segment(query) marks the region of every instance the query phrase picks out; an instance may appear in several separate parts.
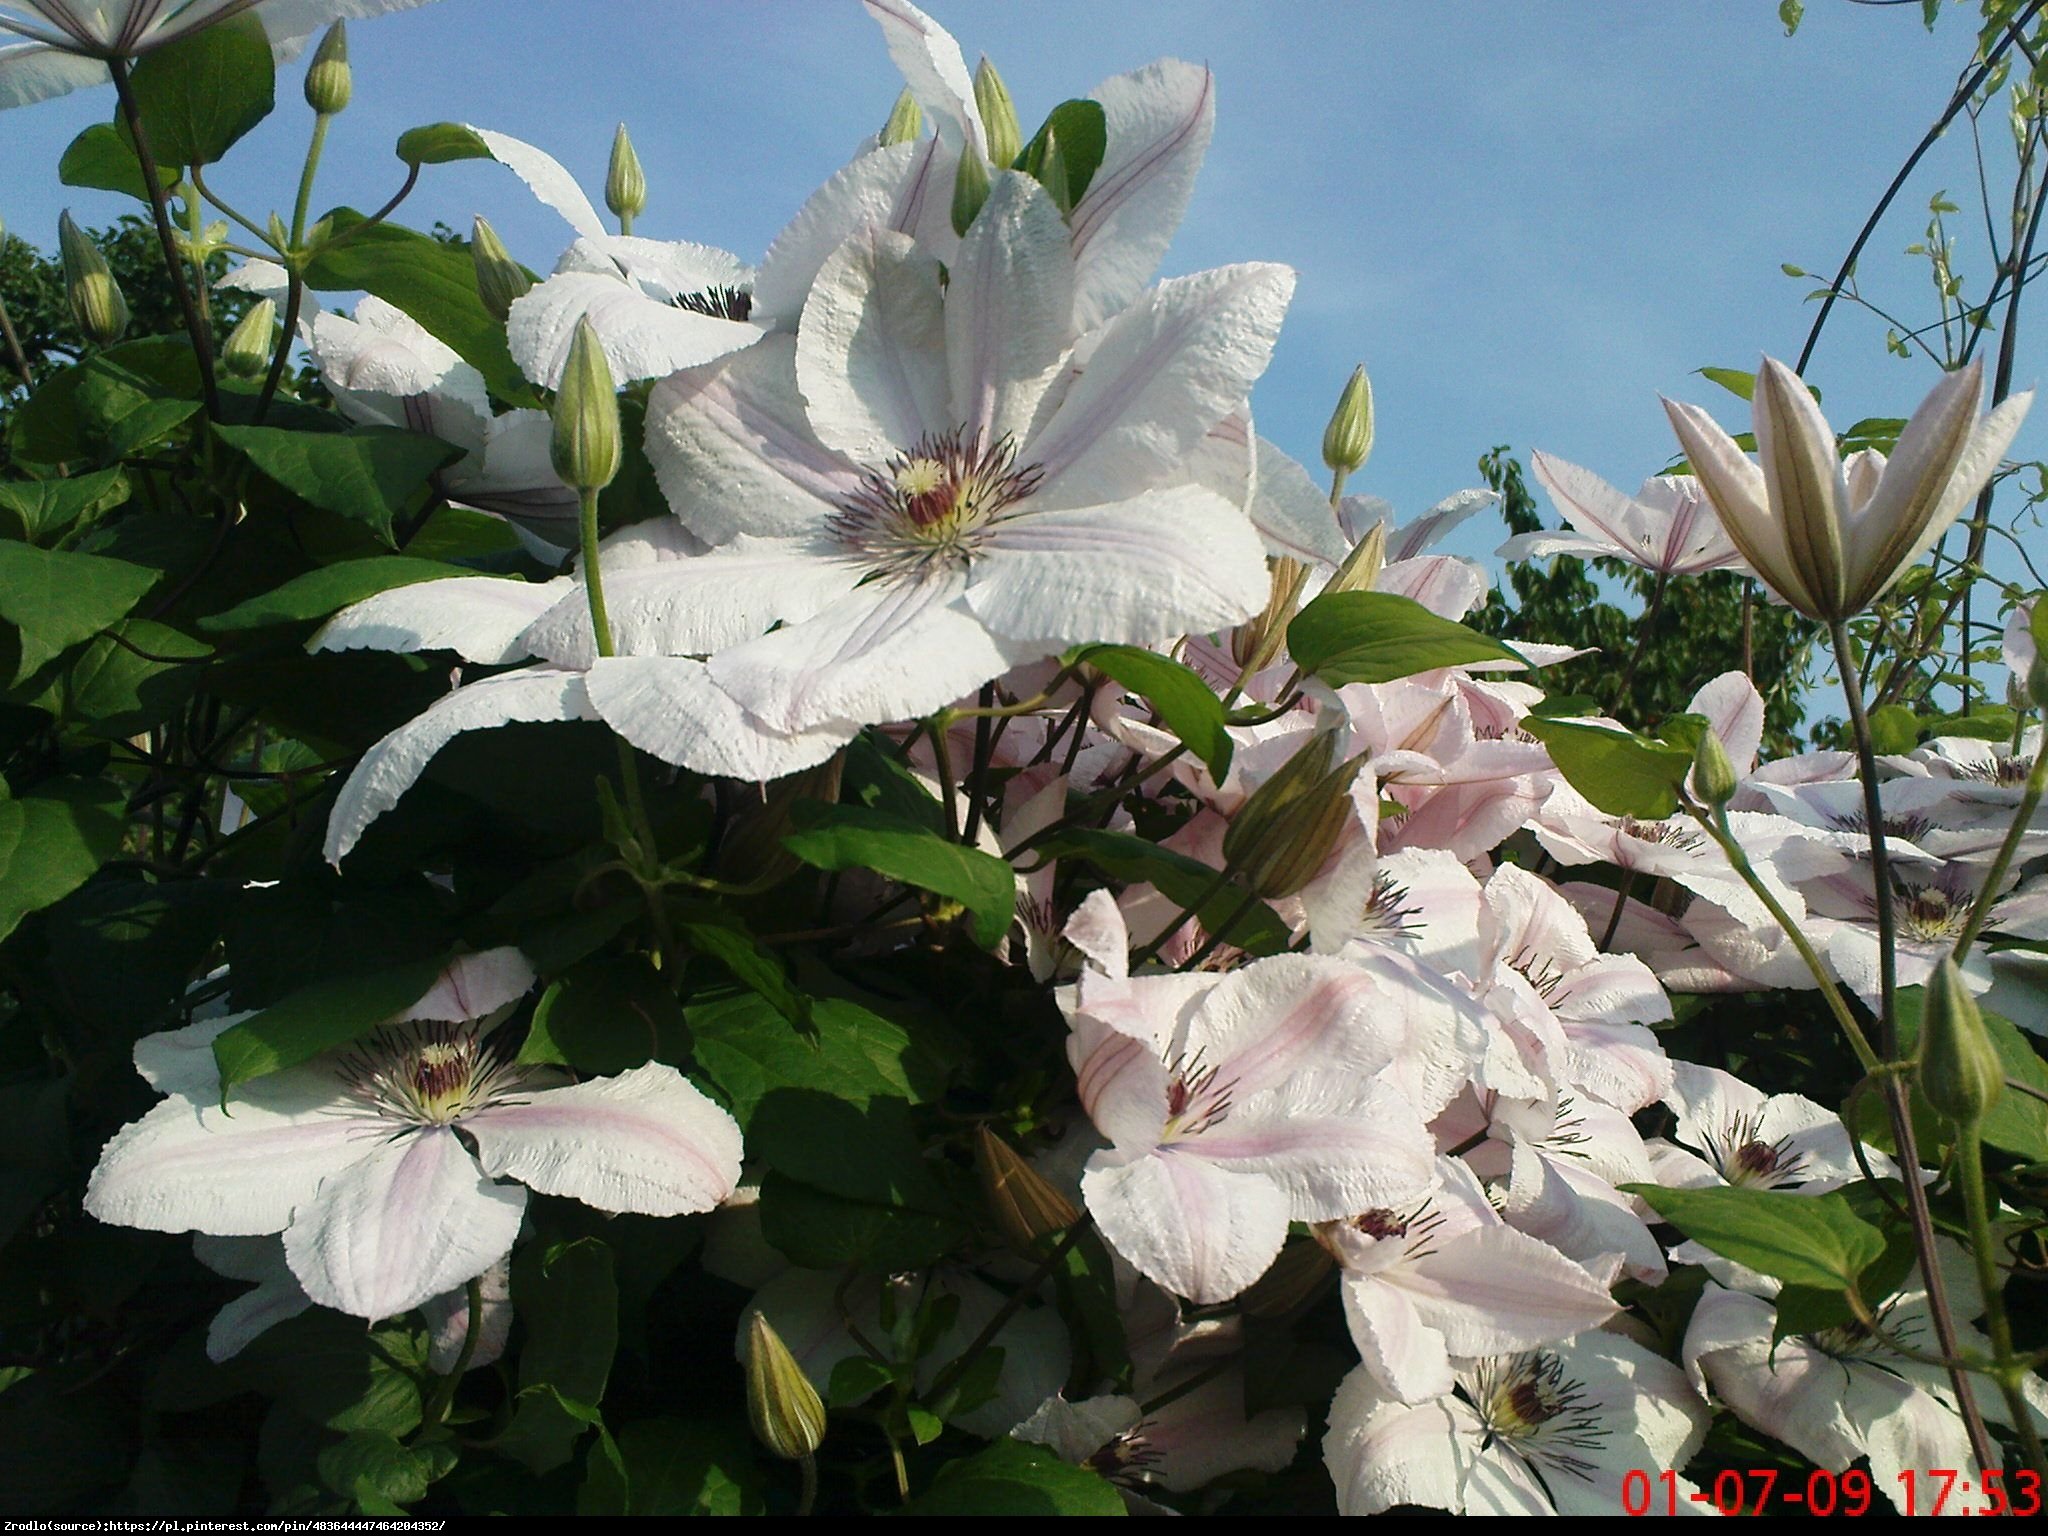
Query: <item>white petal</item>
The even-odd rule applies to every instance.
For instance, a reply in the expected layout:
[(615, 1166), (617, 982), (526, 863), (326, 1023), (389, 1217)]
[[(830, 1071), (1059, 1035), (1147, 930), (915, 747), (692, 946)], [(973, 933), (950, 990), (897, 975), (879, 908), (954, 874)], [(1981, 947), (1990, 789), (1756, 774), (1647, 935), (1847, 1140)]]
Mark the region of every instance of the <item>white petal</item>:
[(942, 26), (908, 0), (862, 0), (870, 14), (880, 26), (891, 55), (919, 106), (933, 117), (939, 136), (957, 149), (964, 143), (985, 158), (987, 147), (970, 77), (957, 41)]
[(324, 1184), (309, 1208), (302, 1209), (285, 1234), (285, 1253), (294, 1273), (314, 1301), (371, 1321), (396, 1316), (478, 1276), (511, 1250), (527, 1203), (524, 1189), (494, 1184), (449, 1128), (414, 1130), (388, 1143)]
[(398, 1016), (402, 1019), (459, 1022), (483, 1018), (525, 995), (537, 978), (531, 964), (517, 947), (502, 946), (454, 958), (419, 1002)]
[[(510, 1265), (500, 1260), (478, 1277), (479, 1305), (475, 1322), (478, 1338), (469, 1351), (467, 1370), (483, 1369), (498, 1360), (508, 1342), (514, 1317), (510, 1291)], [(428, 1368), (443, 1376), (453, 1371), (463, 1356), (472, 1324), (467, 1285), (428, 1300), (421, 1309), (429, 1334)]]
[(623, 657), (596, 660), (586, 678), (587, 695), (600, 716), (631, 744), (657, 758), (704, 774), (756, 782), (778, 778), (826, 760), (857, 734), (859, 726), (834, 721), (794, 733), (777, 732), (753, 716), (714, 683), (703, 663), (671, 657)]
[(1406, 1097), (1384, 1083), (1366, 1083), (1341, 1114), (1319, 1113), (1316, 1103), (1287, 1103), (1295, 1095), (1282, 1095), (1276, 1114), (1234, 1110), (1219, 1123), (1189, 1139), (1186, 1150), (1227, 1171), (1261, 1178), (1285, 1195), (1292, 1220), (1335, 1220), (1362, 1210), (1405, 1207), (1423, 1198), (1435, 1180), (1434, 1145)]
[(859, 462), (879, 466), (894, 453), (959, 424), (949, 405), (946, 366), (946, 315), (937, 260), (919, 251), (911, 237), (871, 226), (852, 236), (825, 262), (805, 304), (797, 342), (796, 373), (812, 429), (823, 443)]
[(562, 216), (581, 237), (601, 242), (610, 236), (602, 220), (569, 171), (551, 156), (535, 146), (502, 133), (465, 125), (483, 141), (493, 158), (513, 171), (543, 203)]
[(542, 1192), (576, 1199), (602, 1210), (668, 1216), (707, 1211), (734, 1192), (740, 1176), (741, 1137), (737, 1123), (671, 1066), (651, 1062), (617, 1076), (534, 1092), (523, 1102), (492, 1106), (462, 1119), (462, 1129), (474, 1138), (482, 1166), (493, 1176), (514, 1178)]
[(84, 88), (105, 83), (109, 77), (106, 63), (35, 44), (0, 48), (0, 110), (38, 103)]
[(951, 266), (944, 313), (947, 361), (953, 406), (947, 426), (963, 426), (968, 440), (992, 445), (1006, 437), (1021, 441), (1068, 348), (1074, 277), (1069, 235), (1055, 204), (1034, 177), (1005, 170), (996, 176), (989, 197), (963, 239)]
[(1199, 1159), (1166, 1151), (1120, 1166), (1106, 1165), (1099, 1153), (1082, 1177), (1083, 1198), (1105, 1240), (1142, 1273), (1175, 1294), (1204, 1304), (1229, 1300), (1251, 1285), (1271, 1264), (1285, 1240), (1289, 1215), (1288, 1200), (1264, 1178), (1219, 1169)]
[(549, 277), (513, 303), (507, 321), (507, 345), (524, 375), (538, 385), (558, 387), (579, 325), (587, 319), (597, 335), (616, 381), (623, 385), (707, 363), (754, 343), (764, 332), (751, 323), (701, 313), (654, 298), (620, 277), (570, 271)]
[(1239, 622), (1261, 611), (1271, 591), (1263, 543), (1250, 521), (1213, 493), (1191, 485), (1148, 492), (1116, 504), (1022, 514), (997, 524), (972, 572), (966, 603), (993, 631), (1020, 639), (1049, 639), (1065, 644), (1099, 641), (1149, 645)]
[(198, 1020), (180, 1028), (146, 1035), (134, 1046), (133, 1059), (138, 1073), (161, 1094), (186, 1097), (204, 1104), (219, 1099), (219, 1069), (213, 1053), (213, 1042), (225, 1030), (253, 1016), (254, 1009), (225, 1016)]
[(1306, 469), (1265, 438), (1256, 441), (1256, 492), (1249, 510), (1252, 520), (1267, 541), (1271, 552), (1306, 561), (1319, 561), (1334, 566), (1341, 563), (1350, 550), (1326, 494), (1314, 484)]
[(1076, 272), (1074, 322), (1078, 330), (1097, 326), (1134, 299), (1153, 275), (1181, 221), (1215, 123), (1213, 78), (1206, 68), (1166, 58), (1141, 69), (1104, 81), (1090, 95), (1103, 106), (1107, 141), (1104, 159), (1070, 217)]
[(1740, 670), (1722, 674), (1699, 687), (1688, 703), (1686, 712), (1705, 716), (1740, 776), (1753, 770), (1764, 730), (1765, 705), (1754, 684)]
[(1237, 1099), (1263, 1091), (1309, 1069), (1369, 1074), (1390, 1062), (1393, 1053), (1374, 1025), (1372, 1013), (1383, 1005), (1384, 991), (1364, 970), (1334, 959), (1306, 954), (1272, 957), (1231, 973), (1205, 997), (1187, 1026), (1181, 1046), (1182, 1053), (1216, 1067), (1219, 1079), (1232, 1082)]
[[(1465, 1488), (1482, 1458), (1478, 1449), (1483, 1432), (1469, 1406), (1449, 1395), (1413, 1407), (1391, 1400), (1363, 1366), (1346, 1377), (1331, 1405), (1323, 1453), (1336, 1488), (1340, 1515), (1370, 1515), (1408, 1504), (1457, 1512), (1466, 1510)], [(1526, 1507), (1526, 1513), (1547, 1514), (1549, 1506), (1537, 1497)]]
[(324, 851), (329, 862), (338, 865), (372, 821), (392, 807), (422, 774), (434, 755), (458, 734), (521, 721), (551, 721), (595, 718), (578, 672), (538, 666), (460, 687), (365, 751), (337, 797), (329, 818)]
[(1039, 494), (1067, 507), (1117, 500), (1175, 478), (1210, 427), (1240, 405), (1266, 367), (1295, 283), (1291, 269), (1271, 264), (1246, 264), (1164, 281), (1105, 325), (1082, 373), (1049, 421), (1029, 442), (1025, 456), (1045, 470)]
[(863, 154), (836, 173), (812, 195), (772, 243), (759, 269), (753, 292), (752, 318), (770, 329), (794, 331), (812, 285), (827, 258), (853, 233), (869, 226), (892, 228), (892, 216), (906, 187), (927, 170), (936, 141), (885, 146)]
[(449, 650), (478, 665), (501, 665), (525, 659), (530, 653), (520, 638), (529, 625), (567, 592), (579, 589), (562, 577), (540, 584), (490, 577), (449, 577), (387, 589), (346, 608), (329, 620), (308, 643), (308, 651), (376, 650), (406, 652)]
[(1346, 1320), (1365, 1369), (1391, 1394), (1406, 1403), (1420, 1403), (1449, 1394), (1455, 1385), (1444, 1337), (1426, 1323), (1404, 1290), (1377, 1277), (1345, 1276), (1341, 1291)]
[(1430, 1326), (1441, 1332), (1450, 1352), (1472, 1358), (1525, 1349), (1566, 1339), (1604, 1323), (1618, 1308), (1606, 1289), (1584, 1268), (1539, 1240), (1503, 1225), (1464, 1232), (1411, 1262), (1393, 1281), (1409, 1296)]

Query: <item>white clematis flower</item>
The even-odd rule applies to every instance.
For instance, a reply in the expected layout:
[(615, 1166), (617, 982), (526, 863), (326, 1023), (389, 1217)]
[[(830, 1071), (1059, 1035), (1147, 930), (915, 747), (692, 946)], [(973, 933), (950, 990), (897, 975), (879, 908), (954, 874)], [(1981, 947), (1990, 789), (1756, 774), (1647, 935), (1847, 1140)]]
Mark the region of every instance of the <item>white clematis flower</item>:
[[(710, 655), (712, 679), (770, 727), (796, 733), (832, 720), (870, 723), (923, 716), (1009, 669), (1083, 641), (1156, 642), (1249, 618), (1269, 595), (1263, 543), (1240, 507), (1185, 479), (1184, 463), (1212, 424), (1240, 404), (1265, 366), (1293, 283), (1286, 268), (1253, 264), (1167, 281), (1088, 338), (1088, 363), (1077, 379), (1065, 371), (1073, 262), (1060, 215), (1034, 180), (1005, 172), (960, 248), (946, 284), (908, 237), (874, 230), (842, 245), (817, 278), (797, 338), (769, 337), (741, 354), (667, 379), (649, 401), (648, 455), (684, 526), (720, 546), (700, 558), (605, 578), (612, 624), (622, 649)], [(536, 649), (567, 659), (590, 644), (588, 616), (567, 602), (534, 631)]]
[(1617, 558), (1662, 576), (1689, 576), (1715, 570), (1744, 568), (1741, 555), (1722, 527), (1698, 481), (1691, 476), (1658, 476), (1647, 480), (1632, 498), (1586, 470), (1538, 451), (1531, 458), (1531, 470), (1575, 531), (1543, 531), (1513, 536), (1495, 552), (1507, 560), (1543, 559), (1559, 555)]
[[(1454, 1392), (1419, 1405), (1405, 1404), (1380, 1388), (1362, 1367), (1346, 1378), (1332, 1405), (1324, 1451), (1342, 1515), (1375, 1514), (1401, 1504), (1418, 1504), (1462, 1514), (1612, 1517), (1623, 1511), (1622, 1480), (1630, 1471), (1645, 1471), (1654, 1479), (1683, 1467), (1703, 1442), (1711, 1416), (1678, 1367), (1623, 1338), (1598, 1332), (1540, 1350), (1461, 1363)], [(1688, 1500), (1693, 1484), (1677, 1478), (1677, 1508), (1690, 1514), (1711, 1511)]]
[(212, 1042), (246, 1015), (210, 1020), (144, 1038), (135, 1049), (136, 1067), (167, 1099), (110, 1140), (88, 1184), (85, 1209), (110, 1224), (234, 1237), (281, 1233), (289, 1270), (314, 1302), (372, 1320), (401, 1314), (481, 1274), (508, 1253), (519, 1231), (529, 1187), (617, 1212), (674, 1215), (711, 1209), (736, 1187), (741, 1147), (736, 1123), (670, 1066), (651, 1063), (615, 1077), (561, 1086), (510, 1059), (491, 1018), (531, 986), (534, 974), (516, 950), (498, 950), (463, 958), (406, 1015), (352, 1045), (236, 1087), (225, 1102)]

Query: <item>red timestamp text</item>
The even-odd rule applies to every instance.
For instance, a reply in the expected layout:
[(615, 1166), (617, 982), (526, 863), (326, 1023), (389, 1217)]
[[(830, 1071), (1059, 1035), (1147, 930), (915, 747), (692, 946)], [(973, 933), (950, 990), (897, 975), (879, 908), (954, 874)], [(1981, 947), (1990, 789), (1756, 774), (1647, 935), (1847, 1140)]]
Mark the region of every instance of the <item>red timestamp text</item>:
[[(1756, 1514), (1774, 1502), (1823, 1517), (1891, 1513), (1891, 1508), (1877, 1505), (1878, 1487), (1869, 1472), (1857, 1467), (1840, 1473), (1818, 1468), (1802, 1476), (1772, 1468), (1734, 1469), (1723, 1469), (1705, 1487), (1695, 1487), (1673, 1471), (1630, 1470), (1621, 1483), (1622, 1513), (1632, 1517), (1693, 1512), (1685, 1506), (1709, 1506), (1721, 1515)], [(1901, 1470), (1888, 1493), (1891, 1506), (1905, 1516), (1949, 1514), (2037, 1516), (2043, 1509), (2042, 1479), (2029, 1468), (2010, 1473), (1993, 1470), (1972, 1479), (1956, 1469)]]

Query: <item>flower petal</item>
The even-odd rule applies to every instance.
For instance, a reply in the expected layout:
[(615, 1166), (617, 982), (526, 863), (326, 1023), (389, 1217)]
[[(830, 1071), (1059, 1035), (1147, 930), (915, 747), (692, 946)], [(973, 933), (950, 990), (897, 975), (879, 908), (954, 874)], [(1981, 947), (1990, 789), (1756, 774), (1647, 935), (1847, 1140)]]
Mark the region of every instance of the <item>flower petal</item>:
[(957, 41), (942, 26), (908, 0), (862, 0), (868, 12), (880, 26), (891, 55), (919, 106), (933, 117), (939, 137), (958, 150), (963, 144), (986, 158), (987, 146), (970, 76)]
[(1286, 1238), (1290, 1210), (1284, 1193), (1263, 1178), (1218, 1168), (1197, 1157), (1165, 1151), (1117, 1166), (1098, 1153), (1080, 1181), (1084, 1200), (1105, 1240), (1142, 1273), (1175, 1294), (1206, 1305), (1231, 1299), (1251, 1285), (1272, 1264)]
[(599, 715), (632, 745), (659, 759), (704, 774), (756, 783), (778, 778), (826, 760), (859, 732), (857, 725), (833, 720), (792, 734), (774, 730), (747, 711), (713, 682), (704, 663), (684, 658), (651, 656), (597, 659), (586, 678), (587, 694)]
[(570, 590), (580, 590), (564, 577), (538, 584), (492, 577), (450, 577), (392, 588), (351, 605), (330, 619), (308, 643), (309, 651), (375, 650), (405, 652), (448, 650), (478, 665), (501, 665), (525, 659), (530, 653), (520, 638), (529, 625)]
[(949, 402), (946, 348), (947, 304), (942, 295), (938, 261), (918, 249), (911, 237), (871, 225), (846, 240), (824, 263), (802, 311), (797, 343), (796, 374), (812, 430), (825, 445), (871, 467), (882, 465), (893, 454), (959, 424)]
[[(918, 226), (914, 210), (905, 222), (897, 222), (908, 193), (919, 205), (939, 144), (935, 141), (885, 146), (862, 154), (828, 179), (807, 201), (769, 247), (754, 284), (752, 318), (769, 329), (794, 332), (813, 283), (828, 257), (854, 232), (870, 225), (914, 234)], [(931, 254), (945, 260), (947, 252), (931, 250)]]
[(549, 389), (559, 386), (577, 330), (586, 319), (595, 331), (616, 381), (622, 385), (704, 364), (752, 344), (764, 334), (757, 325), (681, 307), (651, 296), (622, 276), (575, 271), (553, 274), (514, 302), (507, 317), (506, 346), (528, 379)]
[(968, 440), (993, 445), (1006, 437), (1021, 441), (1065, 356), (1070, 336), (1074, 273), (1068, 232), (1057, 207), (1036, 179), (1021, 172), (1001, 171), (950, 266), (944, 313), (947, 364), (951, 383), (951, 426), (962, 426)]
[(610, 238), (601, 218), (570, 172), (550, 155), (531, 144), (495, 131), (466, 125), (482, 141), (494, 159), (514, 172), (540, 201), (562, 216), (580, 236), (598, 243)]
[(483, 1018), (525, 995), (537, 979), (533, 967), (524, 954), (515, 946), (503, 946), (460, 956), (451, 961), (426, 994), (399, 1017), (408, 1020), (460, 1022)]

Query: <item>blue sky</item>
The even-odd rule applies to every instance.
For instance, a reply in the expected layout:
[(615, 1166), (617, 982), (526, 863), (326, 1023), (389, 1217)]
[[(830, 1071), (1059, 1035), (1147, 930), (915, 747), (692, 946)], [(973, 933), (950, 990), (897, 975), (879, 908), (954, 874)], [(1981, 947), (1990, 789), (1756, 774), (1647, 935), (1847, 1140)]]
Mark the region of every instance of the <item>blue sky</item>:
[[(1330, 401), (1355, 361), (1369, 365), (1379, 405), (1379, 446), (1355, 487), (1387, 496), (1406, 515), (1477, 479), (1473, 460), (1492, 443), (1542, 447), (1631, 486), (1674, 451), (1655, 394), (1695, 398), (1735, 423), (1743, 408), (1690, 371), (1706, 363), (1751, 367), (1759, 350), (1793, 358), (1812, 313), (1781, 261), (1831, 271), (1873, 199), (1945, 98), (1973, 45), (1973, 6), (1924, 32), (1918, 9), (1809, 0), (1806, 26), (1786, 39), (1771, 0), (1691, 4), (1402, 0), (929, 0), (972, 60), (984, 51), (1002, 68), (1028, 127), (1054, 102), (1166, 53), (1210, 64), (1220, 80), (1217, 134), (1168, 273), (1250, 258), (1286, 260), (1301, 273), (1294, 309), (1256, 401), (1262, 430), (1313, 466)], [(628, 121), (647, 167), (653, 200), (637, 232), (705, 241), (757, 258), (783, 222), (885, 114), (900, 84), (876, 29), (853, 0), (439, 0), (352, 28), (357, 102), (336, 126), (316, 204), (375, 205), (396, 185), (395, 134), (417, 123), (463, 119), (536, 141), (599, 189), (613, 125)], [(49, 246), (60, 204), (100, 221), (122, 210), (122, 199), (57, 187), (53, 163), (74, 132), (113, 110), (102, 90), (0, 117), (0, 219)], [(1886, 356), (1882, 323), (1841, 312), (1810, 373), (1838, 427), (1863, 414), (1904, 414), (1931, 382), (1931, 367)], [(401, 216), (421, 225), (486, 213), (528, 265), (545, 268), (569, 237), (500, 167), (434, 167)], [(1919, 234), (1928, 193), (1973, 182), (1966, 135), (1957, 131), (1931, 158), (1863, 263), (1868, 286), (1924, 318), (1929, 290), (1899, 248)], [(306, 124), (292, 67), (280, 77), (280, 110), (216, 172), (215, 188), (247, 211), (289, 205)], [(2048, 454), (2048, 426), (2030, 424), (2018, 450)], [(2039, 351), (2022, 348), (2017, 384), (2034, 383)], [(1465, 553), (1491, 550), (1498, 528), (1466, 539)], [(1982, 274), (1981, 237), (1959, 259)]]

